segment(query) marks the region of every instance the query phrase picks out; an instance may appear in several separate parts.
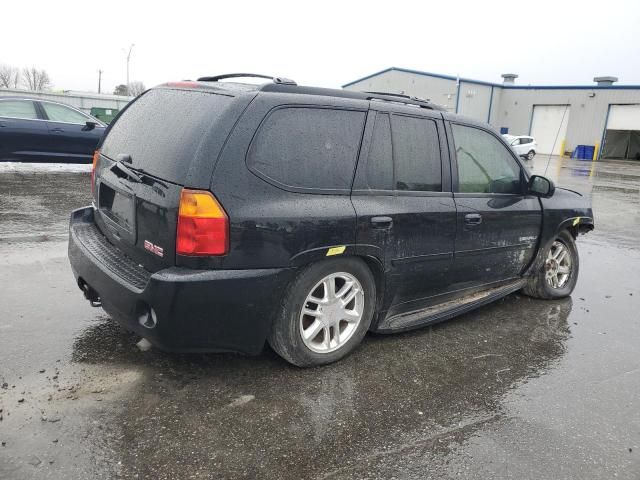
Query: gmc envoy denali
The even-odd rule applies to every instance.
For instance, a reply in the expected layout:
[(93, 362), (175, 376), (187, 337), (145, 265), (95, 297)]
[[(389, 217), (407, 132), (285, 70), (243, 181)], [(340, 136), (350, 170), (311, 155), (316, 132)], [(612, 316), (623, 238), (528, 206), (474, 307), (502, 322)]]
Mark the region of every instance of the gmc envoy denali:
[[(530, 175), (503, 139), (488, 125), (446, 112), (427, 101), (395, 94), (302, 87), (290, 80), (249, 74), (231, 74), (165, 84), (149, 90), (130, 103), (108, 128), (95, 156), (92, 177), (93, 204), (71, 213), (69, 257), (78, 285), (93, 305), (103, 307), (114, 319), (160, 348), (173, 351), (233, 351), (257, 355), (266, 342), (286, 360), (301, 367), (332, 363), (354, 350), (368, 331), (387, 333), (409, 330), (442, 321), (519, 290), (535, 298), (552, 299), (570, 296), (578, 278), (579, 262), (575, 239), (593, 228), (592, 208), (580, 194), (558, 187), (542, 176)], [(270, 79), (261, 86), (220, 80), (250, 76)]]

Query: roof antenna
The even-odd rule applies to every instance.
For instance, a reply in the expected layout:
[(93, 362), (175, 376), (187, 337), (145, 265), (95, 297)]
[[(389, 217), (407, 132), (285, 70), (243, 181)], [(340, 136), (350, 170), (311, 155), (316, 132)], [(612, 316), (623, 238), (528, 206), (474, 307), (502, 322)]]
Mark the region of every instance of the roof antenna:
[[(568, 99), (563, 114), (560, 124), (557, 131), (551, 151), (549, 154), (547, 163), (543, 176), (547, 176), (546, 175), (550, 162), (551, 158), (555, 149), (556, 144), (559, 136), (560, 131), (564, 122), (565, 116), (568, 109), (570, 105), (570, 99)], [(564, 152), (560, 153), (564, 154)]]

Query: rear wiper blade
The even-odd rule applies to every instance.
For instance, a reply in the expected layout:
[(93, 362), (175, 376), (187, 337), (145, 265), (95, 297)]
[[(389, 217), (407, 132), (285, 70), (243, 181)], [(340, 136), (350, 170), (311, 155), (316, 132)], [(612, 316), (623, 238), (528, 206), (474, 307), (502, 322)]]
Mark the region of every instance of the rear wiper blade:
[(111, 168), (112, 171), (115, 167), (130, 178), (137, 183), (142, 183), (142, 178), (136, 173), (131, 169), (124, 164), (122, 160), (115, 162)]

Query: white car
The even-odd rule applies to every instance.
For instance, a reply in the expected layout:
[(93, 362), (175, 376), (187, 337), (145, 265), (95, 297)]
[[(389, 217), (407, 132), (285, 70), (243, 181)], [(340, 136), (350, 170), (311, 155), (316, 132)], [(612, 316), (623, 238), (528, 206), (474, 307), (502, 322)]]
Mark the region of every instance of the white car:
[(535, 141), (536, 140), (529, 136), (516, 136), (506, 134), (502, 135), (512, 148), (519, 156), (524, 158), (528, 160), (532, 160), (536, 153), (537, 145)]

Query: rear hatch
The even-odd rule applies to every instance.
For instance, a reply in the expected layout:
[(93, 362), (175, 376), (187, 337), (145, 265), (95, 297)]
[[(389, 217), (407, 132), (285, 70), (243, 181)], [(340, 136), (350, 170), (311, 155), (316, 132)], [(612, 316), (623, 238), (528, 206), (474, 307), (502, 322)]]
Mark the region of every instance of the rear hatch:
[(130, 104), (110, 127), (101, 147), (95, 173), (94, 200), (97, 208), (96, 223), (104, 235), (127, 255), (152, 272), (175, 265), (175, 251), (177, 219), (180, 196), (183, 187), (208, 189), (214, 165), (223, 144), (243, 107), (233, 95), (199, 89), (156, 88), (147, 92)]

